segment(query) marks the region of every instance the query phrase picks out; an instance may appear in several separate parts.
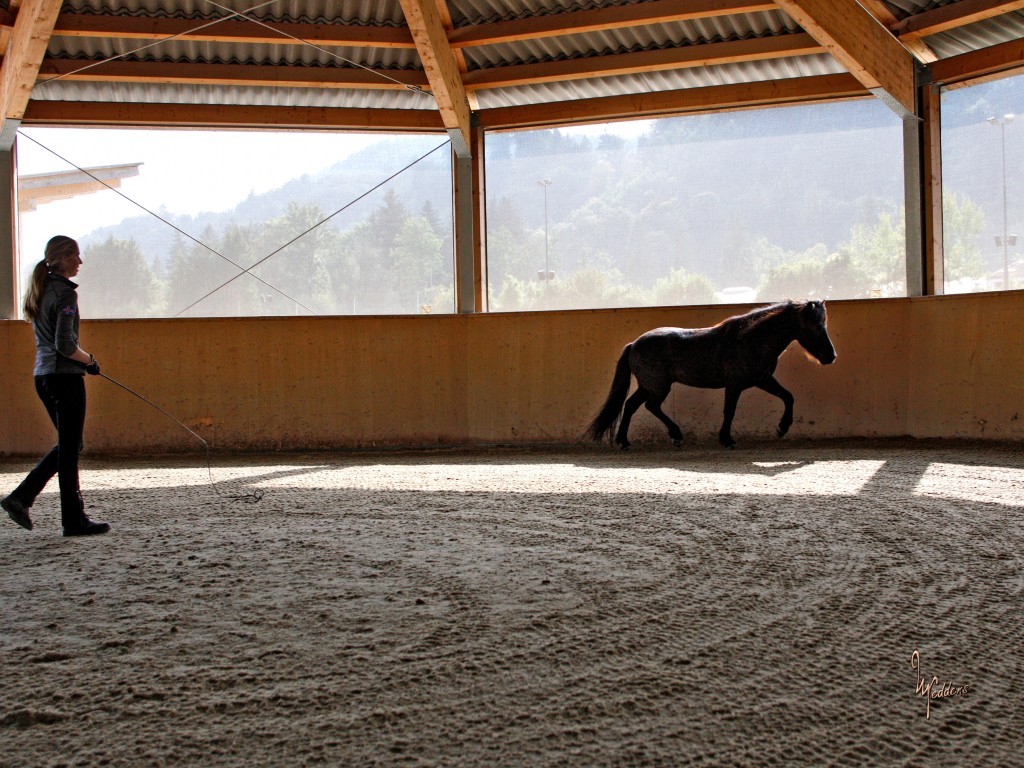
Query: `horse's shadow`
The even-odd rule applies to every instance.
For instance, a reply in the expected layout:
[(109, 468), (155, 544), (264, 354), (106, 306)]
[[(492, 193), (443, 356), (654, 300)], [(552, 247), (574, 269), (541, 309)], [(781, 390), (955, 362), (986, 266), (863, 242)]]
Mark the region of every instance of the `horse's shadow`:
[(650, 469), (670, 469), (686, 472), (697, 472), (705, 474), (740, 475), (753, 475), (765, 477), (780, 476), (814, 464), (817, 460), (792, 457), (773, 457), (769, 454), (741, 458), (732, 452), (725, 452), (729, 460), (724, 462), (722, 449), (694, 450), (681, 457), (679, 449), (663, 449), (657, 448), (649, 451), (615, 451), (598, 456), (574, 457), (572, 462), (574, 466), (595, 470)]

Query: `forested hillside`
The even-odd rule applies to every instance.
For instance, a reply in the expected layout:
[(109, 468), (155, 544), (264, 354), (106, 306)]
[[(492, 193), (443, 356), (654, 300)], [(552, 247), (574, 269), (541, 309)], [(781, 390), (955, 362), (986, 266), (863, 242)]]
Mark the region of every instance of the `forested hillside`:
[[(842, 105), (763, 110), (656, 120), (642, 133), (626, 138), (609, 131), (550, 130), (489, 134), (486, 143), (488, 283), (492, 310), (713, 302), (742, 287), (762, 301), (801, 296), (838, 297), (897, 295), (905, 292), (901, 123), (876, 101)], [(91, 270), (82, 294), (109, 316), (450, 312), (454, 310), (450, 154), (446, 146), (413, 164), (444, 138), (384, 139), (315, 175), (303, 176), (265, 194), (251, 195), (231, 211), (168, 219), (187, 236), (149, 215), (140, 215), (82, 237)], [(963, 117), (947, 125), (948, 179), (965, 179), (947, 194), (947, 274), (980, 278), (996, 258), (981, 247), (990, 228), (981, 206), (991, 209), (998, 167), (960, 173), (968, 147), (987, 124)], [(409, 168), (375, 190), (380, 183), (411, 163)]]

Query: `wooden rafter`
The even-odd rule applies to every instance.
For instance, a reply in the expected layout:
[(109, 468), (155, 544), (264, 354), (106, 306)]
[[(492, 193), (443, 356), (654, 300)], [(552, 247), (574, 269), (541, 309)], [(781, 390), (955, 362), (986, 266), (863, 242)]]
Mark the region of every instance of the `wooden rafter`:
[[(891, 31), (895, 28), (899, 20), (882, 0), (858, 0), (862, 6), (884, 26)], [(907, 38), (899, 40), (919, 61), (926, 64), (938, 60), (936, 54), (921, 38)]]
[(434, 0), (400, 0), (401, 5), (418, 51), (423, 68), (445, 125), (453, 139), (453, 145), (460, 156), (469, 156), (471, 142), (470, 113), (466, 92), (440, 16)]
[(916, 93), (914, 60), (906, 49), (894, 38), (892, 34), (854, 0), (776, 0), (779, 6), (822, 45), (866, 87), (878, 96), (903, 117), (913, 115), (915, 111)]
[(729, 15), (775, 10), (775, 2), (757, 2), (753, 0), (651, 0), (645, 3), (554, 14), (507, 21), (479, 24), (455, 29), (449, 35), (449, 42), (455, 48), (487, 45), (532, 39), (601, 31), (618, 28), (675, 22)]
[(572, 122), (581, 123), (685, 113), (715, 111), (759, 106), (871, 96), (851, 74), (837, 74), (720, 86), (714, 86), (653, 93), (585, 99), (528, 106), (485, 109), (479, 113), (481, 127), (490, 129), (532, 127)]
[(803, 33), (790, 34), (630, 53), (587, 57), (469, 71), (464, 79), (466, 88), (472, 90), (548, 82), (670, 70), (823, 53), (823, 48), (811, 36)]
[(237, 64), (210, 64), (167, 62), (110, 61), (82, 70), (89, 63), (78, 60), (55, 59), (46, 61), (40, 69), (40, 81), (59, 76), (66, 81), (126, 82), (177, 84), (263, 86), (314, 88), (398, 89), (407, 86), (427, 86), (427, 79), (422, 72), (407, 70), (380, 70), (388, 79), (380, 76), (376, 71), (348, 67), (280, 66)]
[(0, 55), (6, 51), (11, 39), (15, 18), (14, 14), (9, 10), (0, 11)]
[(884, 26), (890, 29), (898, 23), (898, 19), (892, 12), (883, 0), (858, 0), (862, 6)]
[(61, 6), (61, 0), (26, 0), (21, 5), (0, 69), (0, 114), (4, 121), (21, 119), (27, 105), (46, 51), (48, 41)]
[(940, 60), (930, 66), (932, 79), (934, 83), (951, 84), (970, 79), (997, 74), (1024, 65), (1024, 38), (984, 48), (979, 50)]
[[(842, 62), (863, 87), (886, 95), (904, 115), (913, 107), (913, 61), (904, 48), (930, 66), (934, 82), (952, 83), (979, 76), (988, 76), (1024, 64), (1024, 42), (1015, 41), (937, 62), (923, 37), (1024, 8), (1024, 0), (962, 0), (899, 21), (882, 0), (657, 0), (454, 28), (445, 0), (402, 0), (410, 27), (381, 27), (346, 24), (271, 23), (275, 29), (318, 45), (418, 50), (425, 70), (379, 70), (379, 74), (353, 67), (333, 67), (113, 61), (72, 74), (88, 60), (45, 59), (39, 69), (40, 81), (59, 75), (68, 81), (89, 81), (358, 89), (429, 88), (439, 110), (417, 109), (407, 122), (381, 110), (382, 120), (374, 121), (375, 110), (323, 110), (324, 124), (351, 127), (361, 114), (370, 128), (379, 123), (401, 130), (406, 123), (424, 128), (440, 124), (465, 139), (478, 91), (519, 85), (652, 72), (829, 52)], [(781, 9), (806, 30), (802, 33), (470, 70), (462, 52), (475, 46)], [(24, 0), (21, 14), (0, 10), (0, 47), (9, 42), (3, 69), (6, 78), (16, 71), (15, 24), (21, 19), (22, 51), (33, 38), (38, 51), (45, 51), (46, 16), (54, 18), (52, 35), (121, 39), (156, 40), (186, 33), (197, 26), (196, 20), (152, 19), (57, 12), (58, 0)], [(194, 41), (296, 45), (295, 41), (256, 24), (237, 19), (226, 20), (185, 37)], [(588, 100), (566, 104), (508, 108), (522, 117), (531, 113), (576, 114), (575, 104), (607, 103)], [(78, 107), (64, 107), (87, 123), (105, 121), (103, 114), (126, 114), (110, 105)], [(225, 119), (224, 125), (265, 125), (286, 114), (250, 110), (241, 119)], [(161, 110), (169, 124), (183, 124), (171, 115), (188, 113), (197, 124), (219, 124), (209, 115), (176, 105)], [(314, 125), (319, 110), (313, 109), (283, 122), (289, 125)], [(621, 98), (623, 103), (655, 105), (658, 94)], [(54, 119), (55, 111), (42, 103), (27, 114)], [(26, 106), (34, 80), (18, 85)], [(162, 109), (157, 105), (146, 105), (144, 122)], [(44, 30), (35, 38), (26, 30), (30, 28)], [(692, 95), (711, 93), (708, 89), (692, 89)], [(488, 109), (491, 121), (498, 112)]]
[(372, 109), (304, 107), (238, 106), (226, 109), (220, 105), (41, 101), (31, 101), (24, 117), (24, 124), (111, 126), (166, 126), (222, 128), (324, 128), (348, 130), (384, 130), (398, 132), (444, 131), (444, 126), (438, 112), (433, 109)]
[[(446, 0), (435, 0), (436, 6), (444, 29), (450, 41), (451, 32), (454, 28), (452, 17)], [(454, 58), (461, 79), (468, 70), (468, 66), (464, 52), (460, 49), (452, 48)], [(467, 98), (469, 106), (472, 111), (479, 109), (479, 103), (474, 93), (467, 93)]]

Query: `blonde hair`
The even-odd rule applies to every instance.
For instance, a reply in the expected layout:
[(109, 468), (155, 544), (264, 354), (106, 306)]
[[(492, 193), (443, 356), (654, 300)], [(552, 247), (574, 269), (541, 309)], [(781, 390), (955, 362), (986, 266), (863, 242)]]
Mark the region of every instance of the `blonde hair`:
[(79, 251), (79, 246), (75, 240), (65, 235), (58, 235), (51, 238), (46, 244), (43, 259), (35, 265), (31, 274), (29, 286), (24, 299), (23, 308), (25, 316), (30, 320), (35, 320), (39, 313), (40, 305), (46, 282), (47, 274), (51, 271), (66, 257)]

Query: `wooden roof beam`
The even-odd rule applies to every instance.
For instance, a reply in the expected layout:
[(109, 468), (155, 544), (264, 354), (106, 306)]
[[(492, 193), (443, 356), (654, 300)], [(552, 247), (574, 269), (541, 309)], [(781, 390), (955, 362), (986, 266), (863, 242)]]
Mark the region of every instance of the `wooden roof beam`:
[[(450, 11), (447, 4), (447, 0), (435, 0), (436, 5), (441, 21), (446, 33), (449, 38), (454, 26)], [(468, 70), (468, 64), (462, 49), (452, 48), (453, 54), (459, 74), (461, 79)], [(479, 103), (474, 93), (467, 93), (467, 99), (471, 112), (479, 109)]]
[(454, 49), (541, 38), (601, 31), (618, 28), (675, 22), (728, 15), (776, 10), (775, 2), (758, 2), (754, 0), (650, 0), (645, 3), (562, 13), (461, 27), (451, 31), (447, 38)]
[(62, 81), (131, 82), (166, 84), (203, 84), (312, 88), (400, 89), (408, 86), (423, 87), (429, 83), (422, 72), (410, 70), (380, 70), (388, 79), (383, 78), (375, 71), (352, 67), (279, 66), (236, 64), (209, 64), (168, 62), (106, 61), (100, 65), (77, 71), (91, 63), (83, 60), (47, 59), (40, 69), (40, 87), (44, 87), (47, 79), (59, 77)]
[(953, 84), (971, 79), (995, 75), (1024, 65), (1024, 39), (1019, 39), (939, 60), (929, 66), (932, 82), (938, 84)]
[[(882, 0), (858, 0), (865, 9), (886, 28), (892, 31), (900, 21)], [(938, 60), (937, 54), (920, 38), (901, 38), (900, 42), (921, 62), (926, 64)]]
[(474, 70), (464, 75), (465, 85), (469, 91), (528, 84), (631, 74), (708, 66), (756, 60), (818, 54), (825, 50), (811, 36), (804, 33), (797, 33), (758, 38), (696, 45), (623, 54), (614, 54)]
[(401, 5), (418, 51), (424, 71), (446, 128), (452, 140), (455, 151), (461, 157), (468, 157), (471, 153), (471, 118), (467, 96), (452, 49), (449, 45), (443, 23), (434, 0), (400, 0)]
[(24, 0), (20, 7), (0, 68), (0, 117), (2, 121), (0, 128), (0, 149), (10, 149), (13, 145), (16, 132), (30, 99), (52, 30), (58, 16), (62, 0)]
[(869, 98), (870, 94), (853, 76), (845, 73), (838, 74), (676, 90), (672, 91), (586, 99), (526, 106), (484, 109), (479, 112), (480, 126), (486, 129), (506, 129), (630, 119), (641, 119), (676, 114), (719, 111), (723, 110), (858, 97)]
[(29, 105), (24, 118), (24, 124), (130, 127), (164, 126), (210, 128), (297, 128), (357, 131), (420, 132), (444, 131), (444, 126), (438, 112), (433, 109), (383, 109), (304, 107), (236, 106), (226, 109), (222, 105), (109, 102), (70, 102), (33, 100)]
[(6, 51), (10, 41), (15, 21), (15, 15), (9, 10), (0, 10), (0, 56)]
[(904, 118), (914, 115), (916, 102), (915, 65), (913, 57), (893, 36), (890, 32), (854, 0), (776, 0), (778, 6), (822, 45), (864, 85), (899, 115)]

